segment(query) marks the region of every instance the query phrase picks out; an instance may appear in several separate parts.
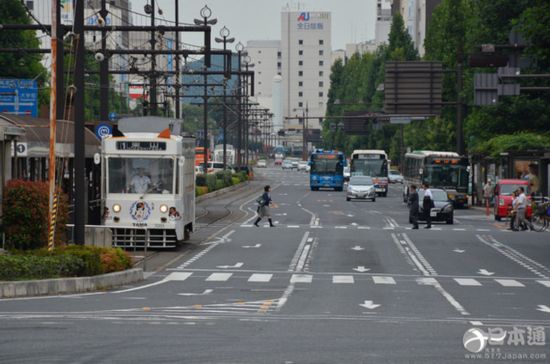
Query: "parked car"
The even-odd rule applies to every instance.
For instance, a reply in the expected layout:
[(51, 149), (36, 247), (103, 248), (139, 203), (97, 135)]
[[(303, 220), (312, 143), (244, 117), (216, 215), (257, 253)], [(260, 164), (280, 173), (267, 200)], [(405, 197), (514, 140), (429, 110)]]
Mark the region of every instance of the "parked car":
[(400, 171), (393, 170), (389, 170), (388, 173), (388, 178), (390, 183), (403, 183), (404, 181), (404, 177), (398, 172)]
[[(519, 187), (523, 187), (529, 201), (531, 198), (529, 195), (529, 181), (520, 179), (501, 179), (496, 183), (494, 191), (495, 198), (494, 209), (494, 216), (495, 220), (500, 221), (504, 217), (508, 217), (512, 208), (513, 192), (517, 190)], [(528, 202), (526, 212), (526, 217), (530, 218), (532, 214), (531, 204)]]
[(288, 160), (289, 159), (284, 159), (286, 160), (283, 160), (282, 164), (282, 168), (283, 170), (288, 169), (293, 169), (292, 161)]
[[(429, 189), (431, 190), (434, 203), (434, 207), (430, 210), (431, 221), (444, 221), (448, 224), (454, 224), (454, 212), (453, 201), (449, 199), (446, 191), (442, 189), (433, 189)], [(426, 221), (425, 217), (422, 204), (423, 199), (424, 195), (424, 190), (418, 190), (419, 200), (419, 221)]]
[(267, 166), (267, 161), (262, 159), (261, 159), (257, 161), (256, 167), (259, 168), (266, 168)]
[(352, 199), (371, 199), (373, 202), (376, 201), (376, 197), (375, 184), (373, 180), (370, 176), (352, 176), (347, 185), (346, 196), (346, 200), (349, 201)]
[(298, 161), (298, 171), (306, 171), (308, 166), (308, 162), (306, 161)]
[(210, 161), (205, 164), (204, 163), (200, 166), (208, 172), (206, 173), (214, 173), (219, 171), (223, 171), (224, 169), (223, 163)]

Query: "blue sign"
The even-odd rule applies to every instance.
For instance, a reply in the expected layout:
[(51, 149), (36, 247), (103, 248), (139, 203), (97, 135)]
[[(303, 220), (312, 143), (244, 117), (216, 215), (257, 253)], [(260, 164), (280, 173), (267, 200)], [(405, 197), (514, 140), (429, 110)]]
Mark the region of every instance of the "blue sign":
[(118, 114), (115, 112), (110, 112), (108, 116), (109, 120), (113, 122), (117, 121), (118, 117)]
[(38, 116), (38, 89), (36, 80), (16, 79), (0, 79), (0, 112), (18, 115), (26, 115), (36, 117)]
[(101, 139), (104, 137), (111, 135), (112, 135), (112, 126), (108, 125), (109, 124), (101, 123), (103, 124), (98, 124), (95, 129), (95, 133), (98, 138)]

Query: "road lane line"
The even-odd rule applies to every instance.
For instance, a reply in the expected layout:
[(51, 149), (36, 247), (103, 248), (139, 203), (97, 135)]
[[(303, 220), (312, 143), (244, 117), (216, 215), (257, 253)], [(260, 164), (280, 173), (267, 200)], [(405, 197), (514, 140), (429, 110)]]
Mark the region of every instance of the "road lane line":
[(418, 249), (416, 246), (408, 236), (406, 233), (404, 233), (400, 235), (402, 235), (407, 244), (411, 249), (414, 254), (425, 268), (430, 274), (428, 275), (437, 275), (437, 273), (435, 270), (427, 260)]
[(351, 275), (336, 275), (332, 277), (332, 283), (339, 284), (353, 284), (354, 282), (354, 277)]
[(476, 279), (462, 278), (456, 278), (454, 279), (459, 285), (464, 286), (482, 286), (482, 284), (478, 281)]
[(303, 236), (301, 241), (289, 266), (288, 271), (295, 271), (298, 261), (303, 250), (307, 242), (307, 240), (309, 236), (309, 231), (306, 231)]
[(550, 280), (537, 280), (537, 282), (545, 286), (546, 287), (550, 288)]
[(495, 279), (495, 281), (504, 287), (525, 287), (525, 285), (516, 280), (510, 279)]
[(213, 273), (208, 277), (207, 276), (206, 281), (223, 282), (227, 281), (233, 274), (234, 273)]
[(269, 281), (273, 278), (273, 274), (262, 274), (257, 273), (253, 274), (249, 277), (248, 282), (263, 283), (271, 282)]
[(147, 288), (163, 284), (172, 281), (184, 281), (192, 275), (192, 272), (174, 272), (171, 273), (163, 279), (152, 283), (140, 286), (122, 290), (111, 292), (115, 294), (122, 293), (130, 292)]

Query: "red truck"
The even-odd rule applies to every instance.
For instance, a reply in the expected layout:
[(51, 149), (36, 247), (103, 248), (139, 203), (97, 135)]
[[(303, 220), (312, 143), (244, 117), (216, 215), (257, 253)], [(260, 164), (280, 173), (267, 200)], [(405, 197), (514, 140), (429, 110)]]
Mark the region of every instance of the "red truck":
[(517, 190), (519, 187), (523, 187), (527, 196), (528, 202), (526, 213), (526, 217), (530, 218), (532, 214), (532, 211), (530, 203), (529, 188), (529, 183), (527, 180), (515, 179), (502, 179), (497, 182), (494, 192), (495, 196), (494, 213), (495, 220), (500, 221), (504, 217), (508, 217), (512, 208), (513, 192)]

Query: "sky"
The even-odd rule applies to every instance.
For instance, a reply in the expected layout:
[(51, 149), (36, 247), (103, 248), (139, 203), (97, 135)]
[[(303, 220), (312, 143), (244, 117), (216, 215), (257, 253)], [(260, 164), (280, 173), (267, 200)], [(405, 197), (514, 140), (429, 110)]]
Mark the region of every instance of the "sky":
[[(218, 24), (214, 25), (213, 35), (218, 37), (219, 31), (224, 25), (229, 28), (231, 33), (230, 37), (235, 37), (237, 42), (241, 41), (244, 45), (248, 40), (279, 40), (281, 32), (281, 9), (288, 4), (295, 6), (299, 5), (301, 9), (312, 11), (328, 11), (332, 13), (332, 50), (345, 49), (346, 43), (356, 43), (374, 38), (374, 32), (376, 16), (376, 0), (311, 0), (307, 1), (269, 0), (180, 0), (180, 21), (189, 23), (193, 23), (193, 18), (200, 18), (200, 10), (206, 4), (212, 11), (212, 17), (218, 19)], [(163, 10), (163, 16), (168, 20), (174, 20), (174, 0), (155, 0), (155, 4)], [(201, 37), (188, 32), (183, 38), (184, 42), (194, 44), (202, 44)], [(134, 11), (143, 13), (143, 6), (152, 0), (130, 0)]]

